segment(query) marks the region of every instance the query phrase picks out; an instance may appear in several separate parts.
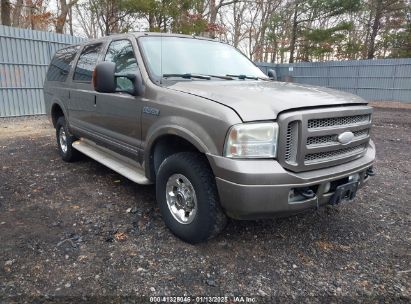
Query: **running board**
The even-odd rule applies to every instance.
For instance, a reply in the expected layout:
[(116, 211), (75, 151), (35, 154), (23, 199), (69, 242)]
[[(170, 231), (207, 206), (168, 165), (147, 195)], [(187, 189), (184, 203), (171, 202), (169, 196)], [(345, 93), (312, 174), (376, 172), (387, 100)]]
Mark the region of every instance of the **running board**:
[(93, 142), (86, 139), (81, 139), (73, 142), (72, 147), (77, 150), (93, 159), (120, 174), (136, 183), (144, 185), (151, 184), (153, 183), (146, 178), (142, 167), (138, 163), (119, 154), (100, 146)]

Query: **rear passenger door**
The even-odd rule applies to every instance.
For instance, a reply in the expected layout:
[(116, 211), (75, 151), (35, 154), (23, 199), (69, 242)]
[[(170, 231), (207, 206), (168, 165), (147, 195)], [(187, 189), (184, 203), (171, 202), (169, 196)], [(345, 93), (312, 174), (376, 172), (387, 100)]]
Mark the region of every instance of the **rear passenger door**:
[(69, 105), (70, 127), (88, 135), (95, 135), (97, 119), (96, 116), (96, 94), (92, 82), (92, 74), (97, 63), (103, 47), (103, 43), (97, 43), (84, 46), (77, 61), (77, 64), (74, 70), (72, 83), (70, 91)]
[[(141, 144), (141, 132), (140, 125), (142, 105), (141, 104), (141, 97), (132, 95), (126, 91), (132, 92), (135, 89), (133, 83), (125, 77), (117, 77), (117, 90), (120, 92), (112, 93), (97, 93), (97, 119), (96, 123), (100, 134), (107, 138), (107, 143), (111, 148), (128, 156), (134, 157), (138, 156)], [(104, 61), (112, 62), (116, 64), (116, 74), (133, 74), (140, 73), (131, 40), (125, 39), (115, 40), (111, 41), (104, 56)]]

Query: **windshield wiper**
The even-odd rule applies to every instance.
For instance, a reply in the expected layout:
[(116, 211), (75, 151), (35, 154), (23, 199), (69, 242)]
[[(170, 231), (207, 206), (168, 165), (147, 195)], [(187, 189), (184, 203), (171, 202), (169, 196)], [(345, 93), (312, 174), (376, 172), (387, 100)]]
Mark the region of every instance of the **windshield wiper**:
[(249, 76), (242, 74), (238, 75), (234, 75), (228, 74), (225, 76), (230, 77), (234, 77), (242, 80), (246, 79), (259, 80), (259, 79), (263, 80), (264, 78), (259, 77), (255, 76)]
[(163, 77), (167, 78), (170, 77), (177, 77), (187, 79), (195, 78), (209, 80), (211, 79), (211, 77), (207, 75), (197, 74), (187, 73), (183, 73), (185, 74), (163, 74)]
[(224, 76), (225, 75), (206, 75), (214, 78), (224, 79), (227, 80), (234, 80), (234, 78), (228, 75)]
[(164, 79), (165, 78), (174, 77), (188, 79), (194, 78), (201, 79), (209, 80), (212, 78), (217, 78), (227, 80), (234, 80), (234, 78), (237, 78), (242, 80), (247, 79), (257, 80), (261, 79), (262, 80), (266, 80), (266, 79), (259, 77), (255, 76), (239, 75), (234, 75), (228, 74), (224, 76), (225, 75), (215, 75), (188, 73), (171, 73), (169, 74), (163, 74)]

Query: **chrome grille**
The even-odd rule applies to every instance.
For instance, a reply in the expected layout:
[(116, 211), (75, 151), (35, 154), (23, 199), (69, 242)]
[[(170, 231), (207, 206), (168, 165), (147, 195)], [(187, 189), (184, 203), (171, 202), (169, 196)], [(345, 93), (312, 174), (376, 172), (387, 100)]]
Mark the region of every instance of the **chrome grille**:
[(296, 156), (298, 141), (297, 133), (298, 131), (298, 123), (299, 122), (295, 121), (289, 124), (287, 128), (287, 143), (286, 147), (285, 158), (287, 162), (295, 162), (296, 160)]
[(337, 135), (327, 135), (327, 136), (309, 137), (307, 140), (307, 144), (308, 146), (317, 145), (323, 145), (331, 143), (337, 143)]
[(342, 126), (358, 124), (362, 124), (370, 122), (371, 115), (370, 114), (366, 114), (364, 115), (359, 115), (351, 116), (339, 117), (320, 119), (310, 119), (308, 122), (308, 129), (324, 128)]
[[(304, 171), (337, 165), (351, 160), (362, 155), (368, 146), (371, 123), (371, 118), (372, 108), (367, 106), (348, 106), (346, 107), (336, 107), (288, 112), (280, 115), (278, 121), (280, 125), (280, 140), (278, 158), (283, 167), (296, 172)], [(338, 136), (346, 131), (351, 131), (354, 135), (353, 141), (342, 145), (338, 140)]]
[[(307, 140), (307, 146), (316, 146), (332, 144), (337, 144), (339, 143), (337, 138), (339, 134), (335, 134), (331, 135), (310, 137)], [(355, 131), (353, 132), (354, 136), (354, 140), (356, 140), (364, 138), (368, 136), (369, 132), (368, 128), (363, 130)]]
[(367, 128), (368, 129), (358, 130), (360, 131), (355, 131), (353, 132), (355, 137), (355, 138), (359, 139), (357, 138), (364, 138), (369, 136), (369, 129)]
[(306, 164), (314, 163), (319, 162), (331, 161), (336, 160), (354, 155), (362, 152), (366, 147), (364, 144), (363, 145), (347, 148), (337, 150), (333, 151), (324, 152), (309, 154), (305, 155), (305, 159), (304, 160)]

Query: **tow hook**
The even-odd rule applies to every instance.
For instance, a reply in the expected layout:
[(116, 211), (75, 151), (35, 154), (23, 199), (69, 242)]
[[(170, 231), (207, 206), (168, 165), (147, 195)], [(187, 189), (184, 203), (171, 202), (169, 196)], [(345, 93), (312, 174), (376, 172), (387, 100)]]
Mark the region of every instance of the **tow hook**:
[(299, 194), (301, 194), (304, 198), (309, 199), (314, 198), (315, 196), (315, 195), (314, 191), (309, 188), (302, 188), (297, 190)]
[(375, 171), (374, 171), (372, 166), (370, 167), (366, 170), (366, 175), (369, 176), (374, 176), (376, 175)]

